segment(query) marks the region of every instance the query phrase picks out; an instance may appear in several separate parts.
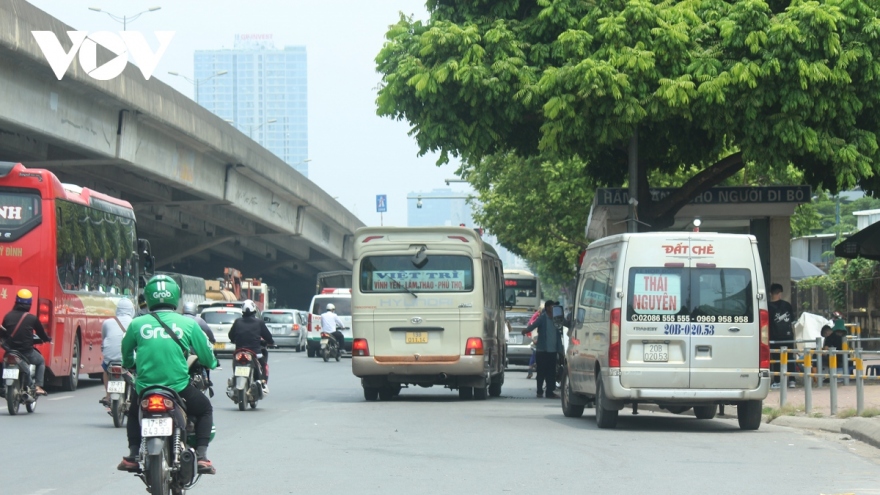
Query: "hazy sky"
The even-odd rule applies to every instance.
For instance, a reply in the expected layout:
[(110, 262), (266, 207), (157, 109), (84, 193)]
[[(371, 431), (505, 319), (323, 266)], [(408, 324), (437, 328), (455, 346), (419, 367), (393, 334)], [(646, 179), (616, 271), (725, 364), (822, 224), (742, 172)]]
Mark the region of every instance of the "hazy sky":
[[(406, 193), (445, 187), (444, 179), (453, 178), (456, 165), (435, 166), (436, 156), (418, 157), (414, 139), (408, 136), (409, 124), (378, 117), (375, 105), (376, 87), (380, 79), (374, 60), (382, 46), (388, 26), (397, 21), (400, 12), (426, 19), (425, 0), (174, 0), (125, 1), (93, 0), (29, 0), (36, 6), (78, 30), (93, 31), (122, 31), (122, 26), (103, 13), (91, 11), (87, 7), (97, 7), (120, 16), (135, 14), (154, 6), (161, 6), (161, 10), (147, 13), (128, 25), (128, 29), (144, 32), (152, 47), (159, 46), (152, 31), (176, 31), (175, 35), (153, 76), (192, 98), (193, 86), (184, 79), (166, 74), (172, 70), (192, 78), (194, 50), (232, 48), (235, 34), (272, 34), (277, 49), (287, 45), (306, 46), (308, 61), (309, 165), (309, 178), (353, 212), (367, 225), (379, 225), (379, 215), (375, 210), (375, 194), (388, 194), (388, 212), (384, 217), (385, 225), (406, 226)], [(454, 190), (468, 190), (467, 184), (451, 184)]]

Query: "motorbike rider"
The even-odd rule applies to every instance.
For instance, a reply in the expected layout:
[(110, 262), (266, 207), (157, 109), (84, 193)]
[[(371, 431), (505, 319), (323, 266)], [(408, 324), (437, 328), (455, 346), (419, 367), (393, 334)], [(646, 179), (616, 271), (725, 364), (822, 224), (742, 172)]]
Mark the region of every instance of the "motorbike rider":
[[(344, 328), (344, 324), (335, 312), (335, 304), (329, 303), (326, 307), (326, 311), (321, 316), (321, 327), (323, 331), (333, 336), (337, 342), (339, 352), (342, 353), (344, 342), (344, 336), (340, 329)], [(330, 333), (329, 329), (334, 329), (334, 331)]]
[[(133, 303), (128, 298), (122, 298), (117, 304), (116, 317), (105, 320), (102, 325), (102, 356), (103, 379), (106, 390), (109, 379), (108, 367), (111, 362), (122, 362), (122, 351), (121, 346), (125, 331), (135, 316), (135, 311)], [(107, 391), (105, 397), (98, 401), (106, 407), (110, 407), (110, 395)]]
[(43, 343), (52, 342), (38, 318), (30, 312), (34, 295), (27, 289), (20, 289), (17, 293), (13, 309), (3, 318), (0, 334), (5, 340), (4, 348), (17, 351), (25, 357), (28, 363), (35, 366), (35, 373), (34, 382), (37, 395), (48, 395), (42, 387), (44, 383), (45, 367), (45, 361), (41, 354), (34, 347), (33, 337), (35, 333)]
[[(136, 392), (131, 404), (138, 404), (141, 392), (148, 387), (158, 385), (167, 387), (177, 392), (184, 401), (187, 415), (195, 420), (196, 449), (199, 474), (215, 474), (216, 470), (207, 456), (207, 449), (213, 424), (213, 410), (210, 400), (191, 384), (187, 362), (188, 350), (193, 349), (203, 367), (214, 369), (217, 363), (208, 340), (194, 320), (175, 313), (180, 297), (180, 288), (173, 279), (165, 275), (155, 275), (144, 287), (145, 299), (151, 313), (135, 318), (128, 327), (122, 342), (123, 366), (129, 369), (137, 367)], [(130, 407), (128, 412), (127, 435), (130, 452), (116, 468), (122, 471), (137, 472), (138, 468), (137, 458), (141, 443), (141, 426), (139, 422), (139, 407)], [(168, 337), (160, 321), (172, 329), (180, 342)]]
[(257, 356), (261, 366), (260, 373), (262, 377), (261, 383), (264, 394), (268, 394), (268, 353), (261, 343), (261, 339), (267, 346), (276, 344), (264, 321), (255, 318), (257, 309), (254, 301), (248, 299), (243, 302), (242, 311), (243, 316), (235, 320), (228, 334), (229, 340), (236, 345), (236, 350), (243, 349), (249, 350)]
[[(184, 303), (183, 308), (183, 315), (192, 319), (195, 320), (198, 325), (207, 337), (212, 346), (217, 343), (212, 330), (203, 318), (198, 315), (198, 308), (196, 302), (189, 301)], [(213, 385), (210, 380), (210, 370), (206, 369), (206, 374), (209, 386)]]

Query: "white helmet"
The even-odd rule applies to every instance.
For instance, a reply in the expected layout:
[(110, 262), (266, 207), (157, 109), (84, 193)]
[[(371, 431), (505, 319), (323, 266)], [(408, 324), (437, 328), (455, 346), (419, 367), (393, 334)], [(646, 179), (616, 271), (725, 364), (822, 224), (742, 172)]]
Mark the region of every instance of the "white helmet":
[(329, 311), (335, 311), (336, 308), (334, 304), (330, 303), (328, 305), (327, 303), (326, 309)]
[(242, 309), (243, 314), (250, 314), (255, 313), (257, 309), (255, 304), (253, 300), (248, 299), (243, 302)]

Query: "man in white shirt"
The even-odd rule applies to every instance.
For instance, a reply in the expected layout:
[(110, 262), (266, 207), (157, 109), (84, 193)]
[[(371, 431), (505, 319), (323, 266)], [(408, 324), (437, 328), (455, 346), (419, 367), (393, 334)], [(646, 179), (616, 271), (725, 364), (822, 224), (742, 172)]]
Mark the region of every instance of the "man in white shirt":
[(343, 350), (344, 344), (344, 336), (340, 329), (344, 328), (344, 324), (335, 312), (335, 306), (331, 303), (326, 305), (326, 311), (321, 316), (321, 329), (322, 331), (332, 335), (336, 340), (338, 344), (338, 348), (340, 352)]

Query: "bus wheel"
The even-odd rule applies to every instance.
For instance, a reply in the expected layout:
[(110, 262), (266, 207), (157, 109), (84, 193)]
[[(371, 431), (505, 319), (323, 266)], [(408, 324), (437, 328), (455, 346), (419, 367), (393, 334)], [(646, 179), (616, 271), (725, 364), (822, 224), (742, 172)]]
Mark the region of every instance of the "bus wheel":
[(75, 391), (78, 386), (78, 381), (80, 365), (80, 347), (79, 340), (75, 338), (71, 362), (71, 367), (69, 375), (66, 377), (62, 378), (62, 389), (66, 391)]

